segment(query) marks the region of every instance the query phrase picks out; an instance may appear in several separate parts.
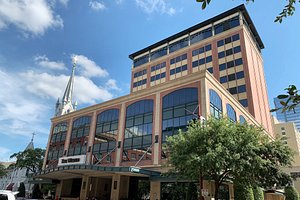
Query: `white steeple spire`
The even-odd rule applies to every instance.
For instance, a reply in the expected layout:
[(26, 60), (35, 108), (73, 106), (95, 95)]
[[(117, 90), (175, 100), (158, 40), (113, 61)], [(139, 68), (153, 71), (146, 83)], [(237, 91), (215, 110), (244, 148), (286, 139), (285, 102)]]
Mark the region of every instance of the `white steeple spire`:
[(55, 116), (58, 116), (66, 114), (75, 110), (76, 110), (77, 105), (75, 106), (73, 106), (72, 101), (73, 92), (74, 76), (76, 66), (77, 58), (75, 55), (72, 59), (73, 64), (72, 69), (72, 73), (70, 77), (66, 88), (61, 102), (57, 101), (56, 106)]

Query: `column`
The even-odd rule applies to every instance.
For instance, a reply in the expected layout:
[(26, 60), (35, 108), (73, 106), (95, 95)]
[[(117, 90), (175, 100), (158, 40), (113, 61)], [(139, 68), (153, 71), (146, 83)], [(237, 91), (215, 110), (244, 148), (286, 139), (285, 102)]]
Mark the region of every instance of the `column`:
[(210, 101), (206, 99), (209, 99), (208, 90), (206, 83), (206, 79), (202, 79), (200, 83), (201, 85), (200, 84), (201, 90), (200, 95), (201, 95), (200, 99), (201, 107), (201, 111), (200, 116), (204, 116), (202, 117), (207, 118), (207, 116), (209, 109), (210, 104), (206, 102), (208, 102)]
[(54, 127), (53, 123), (52, 123), (49, 136), (48, 139), (48, 141), (45, 154), (43, 163), (42, 170), (45, 170), (46, 166), (46, 164), (48, 157), (49, 147), (51, 142), (51, 138), (53, 131)]
[[(160, 119), (161, 114), (160, 114), (162, 110), (161, 107), (160, 96), (160, 92), (157, 92), (156, 94), (155, 101), (155, 105), (154, 122), (154, 138), (153, 136), (154, 141), (153, 142), (155, 141), (155, 137), (158, 137), (159, 139), (159, 135), (161, 132), (160, 126), (161, 122), (161, 117)], [(154, 153), (153, 160), (154, 158), (153, 163), (154, 165), (158, 165), (159, 159), (159, 150), (160, 152), (159, 146), (160, 142), (156, 143), (154, 143), (153, 148), (153, 155)]]
[(110, 200), (119, 200), (120, 183), (121, 179), (121, 175), (117, 174), (114, 174), (112, 178), (111, 194)]
[(94, 111), (92, 117), (91, 121), (89, 134), (88, 138), (87, 149), (86, 160), (86, 164), (89, 164), (87, 165), (92, 164), (94, 163), (91, 163), (92, 153), (92, 149), (94, 141), (96, 125), (97, 121), (97, 115), (96, 111)]
[(83, 176), (82, 178), (82, 182), (80, 195), (80, 199), (86, 199), (87, 195), (88, 187), (88, 176)]
[[(126, 107), (125, 103), (122, 103), (120, 111), (119, 119), (118, 124), (118, 131), (117, 142), (122, 144), (123, 140), (124, 133), (125, 127), (126, 108)], [(122, 145), (119, 146), (121, 147), (117, 147), (116, 152), (116, 166), (120, 166), (121, 161), (122, 162), (121, 158), (122, 154)]]
[(63, 181), (62, 179), (60, 182), (60, 183), (57, 184), (56, 189), (55, 199), (59, 199), (61, 196)]
[(64, 152), (63, 157), (67, 156), (68, 152), (68, 150), (70, 143), (72, 128), (73, 122), (73, 118), (71, 118), (70, 120), (69, 118), (68, 127), (65, 143), (64, 146)]
[(160, 200), (161, 198), (161, 182), (150, 182), (150, 200)]

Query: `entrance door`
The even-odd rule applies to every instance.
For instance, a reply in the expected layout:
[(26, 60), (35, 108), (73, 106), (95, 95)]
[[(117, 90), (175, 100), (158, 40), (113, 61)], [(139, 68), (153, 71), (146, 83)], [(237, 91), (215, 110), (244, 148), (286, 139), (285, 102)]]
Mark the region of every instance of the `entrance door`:
[(91, 177), (89, 180), (88, 193), (87, 197), (90, 199), (95, 199), (95, 198), (99, 200), (109, 200), (110, 198), (111, 191), (112, 179), (111, 177)]

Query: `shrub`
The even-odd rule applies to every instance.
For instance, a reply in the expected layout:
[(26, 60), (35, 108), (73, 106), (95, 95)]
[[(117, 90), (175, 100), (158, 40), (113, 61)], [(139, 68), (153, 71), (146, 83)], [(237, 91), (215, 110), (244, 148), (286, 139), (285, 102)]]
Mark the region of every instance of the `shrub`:
[(254, 200), (253, 190), (252, 189), (251, 185), (248, 185), (236, 183), (235, 185), (234, 183), (234, 199), (237, 200)]
[(257, 200), (264, 200), (264, 193), (262, 189), (263, 188), (257, 187), (259, 186), (255, 186), (251, 189), (253, 190), (254, 199)]
[(299, 199), (299, 195), (297, 191), (296, 191), (294, 187), (290, 186), (289, 186), (285, 188), (285, 192), (286, 200), (297, 200)]

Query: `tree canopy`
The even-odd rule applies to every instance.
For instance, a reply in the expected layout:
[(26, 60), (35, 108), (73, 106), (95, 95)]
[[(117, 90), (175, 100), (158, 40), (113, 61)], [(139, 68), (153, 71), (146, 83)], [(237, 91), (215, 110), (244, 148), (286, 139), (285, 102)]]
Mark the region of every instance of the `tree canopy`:
[[(285, 6), (284, 7), (282, 11), (276, 17), (274, 21), (277, 22), (281, 23), (284, 17), (285, 18), (293, 15), (295, 11), (295, 5), (300, 2), (300, 0), (289, 0)], [(196, 0), (197, 2), (202, 3), (202, 9), (205, 9), (207, 5), (212, 1), (210, 0)], [(254, 2), (254, 0), (245, 0), (246, 2), (250, 2), (250, 1)]]
[(4, 165), (0, 163), (0, 177), (2, 177), (2, 176), (6, 175), (6, 169)]
[(26, 168), (30, 171), (34, 173), (35, 173), (41, 170), (44, 158), (45, 150), (40, 148), (35, 148), (37, 149), (28, 149), (24, 151), (12, 154), (10, 157), (11, 158), (16, 158), (16, 162), (15, 167), (22, 168)]
[(167, 147), (170, 153), (169, 159), (169, 163), (174, 167), (173, 171), (183, 176), (193, 179), (198, 176), (200, 179), (213, 180), (215, 184), (215, 198), (218, 193), (219, 186), (227, 180), (237, 180), (241, 182), (268, 188), (274, 187), (274, 183), (278, 186), (284, 186), (290, 183), (290, 177), (281, 170), (281, 167), (291, 165), (293, 158), (293, 154), (290, 148), (284, 145), (278, 140), (272, 140), (266, 136), (263, 130), (248, 124), (241, 124), (232, 122), (224, 118), (219, 119), (209, 118), (204, 125), (199, 121), (195, 121), (190, 123), (186, 132), (179, 131), (179, 134), (167, 139)]
[(291, 85), (287, 88), (285, 88), (286, 92), (286, 94), (282, 94), (277, 96), (278, 100), (279, 98), (280, 100), (281, 107), (276, 108), (271, 110), (271, 112), (278, 111), (278, 110), (282, 110), (282, 112), (291, 111), (293, 110), (295, 113), (295, 107), (300, 104), (300, 95), (298, 94), (298, 90), (299, 91), (295, 85)]

